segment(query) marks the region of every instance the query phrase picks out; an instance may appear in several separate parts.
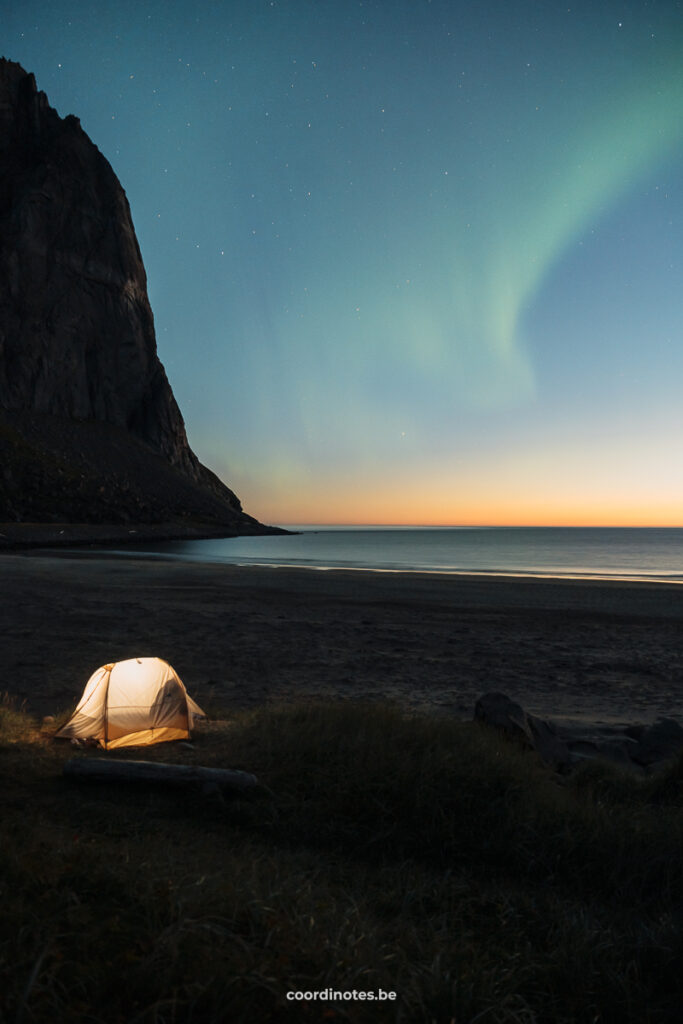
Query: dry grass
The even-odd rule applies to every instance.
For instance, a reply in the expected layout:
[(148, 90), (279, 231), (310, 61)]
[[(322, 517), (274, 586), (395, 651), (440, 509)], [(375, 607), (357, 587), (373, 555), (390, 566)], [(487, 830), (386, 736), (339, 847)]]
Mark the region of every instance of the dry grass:
[[(605, 766), (590, 765), (564, 785), (527, 754), (506, 746), (473, 725), (407, 716), (391, 708), (331, 705), (257, 711), (203, 726), (192, 749), (177, 744), (117, 755), (240, 768), (257, 773), (273, 795), (230, 801), (151, 790), (69, 784), (61, 776), (62, 763), (75, 753), (6, 701), (0, 708), (3, 837), (0, 855), (0, 1005), (8, 1022), (122, 1022), (396, 1021), (644, 1024), (680, 1020), (683, 796), (681, 763), (645, 782), (625, 778)], [(289, 1003), (288, 989), (396, 990), (396, 1003)]]

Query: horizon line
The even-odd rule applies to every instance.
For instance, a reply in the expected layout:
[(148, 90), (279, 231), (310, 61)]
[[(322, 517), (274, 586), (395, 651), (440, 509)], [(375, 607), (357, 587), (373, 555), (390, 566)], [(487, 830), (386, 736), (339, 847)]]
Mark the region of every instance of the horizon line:
[(408, 529), (683, 529), (683, 523), (568, 523), (564, 522), (552, 523), (432, 523), (406, 522), (326, 521), (279, 521), (275, 524), (283, 528), (292, 527), (377, 528)]

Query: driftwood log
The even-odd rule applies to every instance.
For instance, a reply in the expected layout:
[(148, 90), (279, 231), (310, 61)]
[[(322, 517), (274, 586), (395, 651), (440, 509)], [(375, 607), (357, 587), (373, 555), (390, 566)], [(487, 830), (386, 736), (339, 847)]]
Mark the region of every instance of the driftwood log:
[(177, 786), (195, 786), (206, 792), (243, 791), (253, 789), (259, 785), (256, 776), (240, 770), (224, 769), (131, 760), (119, 760), (99, 758), (74, 758), (65, 763), (63, 770), (65, 776), (76, 779), (95, 782), (123, 782)]

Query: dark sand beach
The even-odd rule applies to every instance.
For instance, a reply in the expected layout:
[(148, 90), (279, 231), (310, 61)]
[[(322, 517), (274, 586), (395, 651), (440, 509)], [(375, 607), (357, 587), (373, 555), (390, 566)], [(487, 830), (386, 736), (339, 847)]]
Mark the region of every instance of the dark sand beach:
[(53, 714), (74, 706), (90, 673), (105, 662), (152, 654), (171, 662), (198, 703), (224, 711), (267, 703), (319, 699), (366, 701), (388, 700), (413, 710), (470, 718), (478, 695), (499, 689), (538, 715), (590, 727), (654, 721), (658, 716), (682, 717), (683, 698), (683, 586), (655, 584), (241, 567), (138, 558), (123, 559), (95, 553), (15, 552), (1, 555), (3, 648), (1, 688), (37, 715)]

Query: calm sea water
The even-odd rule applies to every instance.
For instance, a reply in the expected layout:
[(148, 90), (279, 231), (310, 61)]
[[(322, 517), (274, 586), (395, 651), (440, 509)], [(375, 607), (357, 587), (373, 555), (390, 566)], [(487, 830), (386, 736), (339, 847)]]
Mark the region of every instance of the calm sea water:
[(683, 528), (418, 528), (374, 527), (370, 528), (298, 526), (299, 533), (288, 536), (243, 537), (217, 540), (181, 541), (136, 546), (135, 551), (202, 562), (306, 567), (314, 569), (365, 569), (389, 571), (423, 571), (447, 573), (496, 573), (537, 576), (653, 580), (676, 583), (683, 582)]

